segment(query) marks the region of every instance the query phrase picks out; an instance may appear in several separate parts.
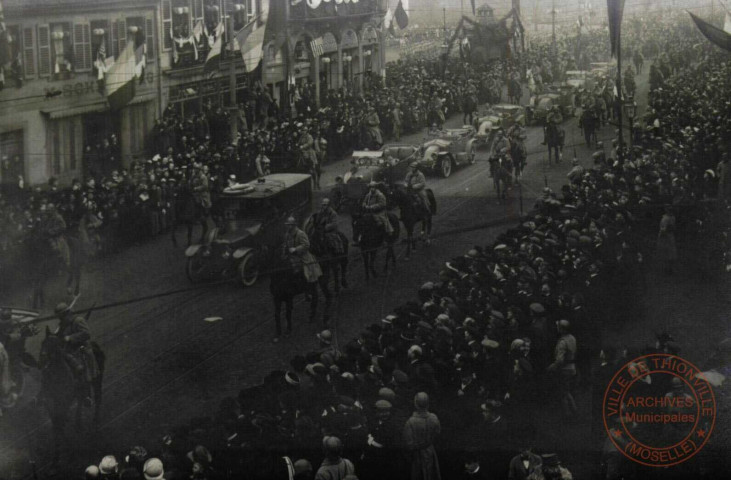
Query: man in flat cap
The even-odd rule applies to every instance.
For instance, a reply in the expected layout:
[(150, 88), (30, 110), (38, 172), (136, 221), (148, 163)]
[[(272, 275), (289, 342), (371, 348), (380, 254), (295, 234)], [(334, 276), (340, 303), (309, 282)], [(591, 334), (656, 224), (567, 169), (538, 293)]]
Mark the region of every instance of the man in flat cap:
[(575, 384), (577, 372), (575, 361), (577, 346), (575, 337), (570, 332), (570, 324), (568, 320), (563, 319), (556, 322), (559, 337), (554, 350), (554, 361), (548, 366), (547, 371), (557, 374), (558, 382), (561, 394), (561, 403), (565, 417), (572, 417), (576, 414), (577, 408), (572, 392)]

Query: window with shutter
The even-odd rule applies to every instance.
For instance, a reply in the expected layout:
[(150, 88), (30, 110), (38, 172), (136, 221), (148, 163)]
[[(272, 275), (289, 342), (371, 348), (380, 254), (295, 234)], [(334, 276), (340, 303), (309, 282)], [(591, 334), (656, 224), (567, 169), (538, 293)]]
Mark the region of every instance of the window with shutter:
[(90, 26), (89, 24), (75, 24), (73, 30), (74, 34), (73, 38), (74, 44), (74, 68), (76, 72), (89, 71), (91, 68), (91, 49)]
[(145, 29), (147, 52), (147, 61), (150, 62), (154, 60), (154, 50), (155, 52), (154, 43), (154, 35), (153, 20), (148, 18), (145, 21)]
[(23, 65), (25, 78), (31, 78), (35, 76), (36, 72), (35, 56), (34, 33), (33, 28), (24, 28), (23, 33)]
[(39, 68), (39, 75), (43, 77), (49, 76), (52, 70), (51, 67), (51, 56), (50, 33), (49, 25), (38, 25), (38, 46)]
[(193, 4), (193, 25), (195, 26), (199, 20), (203, 20), (204, 14), (204, 0), (192, 0)]
[(172, 15), (171, 0), (162, 0), (162, 44), (164, 50), (168, 50), (172, 48)]
[(127, 30), (126, 22), (123, 18), (117, 21), (118, 25), (119, 38), (118, 36), (119, 48), (120, 53), (124, 50), (126, 46), (128, 33)]

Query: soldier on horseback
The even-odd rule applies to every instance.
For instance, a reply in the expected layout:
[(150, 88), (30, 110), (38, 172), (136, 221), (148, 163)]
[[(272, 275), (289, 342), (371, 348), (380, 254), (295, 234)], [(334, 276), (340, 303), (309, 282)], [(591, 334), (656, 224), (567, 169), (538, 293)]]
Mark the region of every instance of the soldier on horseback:
[(290, 216), (286, 219), (285, 224), (287, 229), (285, 233), (283, 247), (283, 257), (289, 260), (291, 266), (295, 273), (302, 273), (308, 283), (316, 282), (322, 274), (322, 271), (317, 260), (310, 251), (310, 242), (307, 234), (298, 228), (295, 218)]
[(60, 258), (63, 265), (69, 265), (70, 261), (70, 252), (69, 247), (64, 235), (67, 228), (66, 222), (60, 214), (53, 203), (49, 203), (46, 207), (44, 215), (42, 217), (40, 225), (40, 231), (42, 238), (46, 239), (52, 251), (56, 253)]
[(321, 209), (313, 215), (314, 226), (316, 230), (323, 232), (325, 241), (329, 251), (334, 252), (342, 253), (344, 248), (341, 234), (338, 228), (338, 213), (333, 209), (329, 198), (325, 197), (321, 203)]
[(90, 407), (92, 403), (91, 394), (91, 383), (99, 374), (99, 368), (92, 348), (90, 331), (84, 317), (73, 314), (70, 306), (62, 302), (55, 307), (55, 313), (60, 321), (57, 336), (63, 340), (65, 357), (75, 376), (78, 384), (79, 390), (83, 392), (85, 404)]
[[(384, 230), (388, 236), (393, 233), (393, 228), (387, 216), (387, 201), (385, 196), (378, 188), (378, 183), (372, 180), (369, 184), (369, 190), (363, 200), (361, 205), (363, 213), (371, 214)], [(360, 243), (358, 238), (356, 243)]]
[(554, 105), (547, 115), (545, 120), (543, 145), (547, 145), (548, 141), (548, 130), (553, 126), (560, 130), (560, 125), (563, 121), (563, 118), (560, 109), (559, 105)]
[(412, 162), (404, 180), (406, 185), (407, 191), (413, 198), (419, 202), (420, 208), (423, 212), (429, 212), (430, 210), (429, 201), (426, 189), (426, 180), (424, 175), (418, 168), (418, 162)]
[(204, 213), (204, 215), (207, 219), (212, 204), (211, 200), (208, 176), (206, 174), (203, 170), (201, 164), (195, 161), (194, 165), (195, 171), (190, 181), (190, 187), (196, 203), (200, 206)]

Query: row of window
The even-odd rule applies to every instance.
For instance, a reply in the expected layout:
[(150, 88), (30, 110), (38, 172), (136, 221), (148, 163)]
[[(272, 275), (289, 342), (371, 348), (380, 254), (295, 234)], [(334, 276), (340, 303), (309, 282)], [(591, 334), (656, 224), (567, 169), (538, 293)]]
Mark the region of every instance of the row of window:
[(216, 26), (220, 22), (229, 15), (233, 15), (234, 23), (234, 30), (238, 30), (254, 19), (261, 10), (261, 0), (162, 0), (162, 34), (163, 48), (167, 50), (173, 47), (173, 37), (189, 37), (194, 30), (195, 26), (201, 23), (211, 32)]
[[(133, 41), (146, 44), (147, 60), (152, 61), (155, 55), (153, 19), (144, 17), (130, 17), (111, 21), (103, 20), (76, 23), (66, 22), (56, 22), (34, 26), (22, 25), (8, 25), (11, 40), (10, 44), (12, 57), (20, 65), (24, 78), (31, 79), (37, 76), (54, 78), (64, 72), (85, 72), (94, 70), (96, 58), (117, 57), (125, 48), (127, 41)], [(137, 34), (131, 34), (129, 29), (137, 26)]]

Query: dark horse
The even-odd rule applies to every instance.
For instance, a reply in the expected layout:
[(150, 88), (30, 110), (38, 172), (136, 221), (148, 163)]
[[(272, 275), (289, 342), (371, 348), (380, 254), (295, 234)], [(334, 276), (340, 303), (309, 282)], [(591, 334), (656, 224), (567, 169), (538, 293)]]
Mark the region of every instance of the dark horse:
[(349, 249), (349, 243), (347, 237), (340, 232), (325, 232), (322, 227), (316, 226), (312, 218), (306, 224), (305, 229), (310, 241), (310, 250), (319, 260), (323, 275), (327, 282), (332, 278), (334, 282), (334, 288), (335, 294), (339, 293), (341, 287), (348, 288), (347, 277), (347, 273)]
[(495, 155), (489, 160), (490, 166), (490, 170), (493, 181), (494, 190), (498, 199), (498, 203), (501, 203), (507, 199), (507, 191), (512, 184), (513, 166), (511, 157), (506, 153), (500, 153)]
[(399, 220), (394, 213), (388, 212), (386, 214), (393, 230), (391, 234), (387, 235), (385, 230), (373, 214), (357, 212), (353, 214), (352, 226), (354, 239), (360, 239), (359, 244), (364, 264), (366, 279), (378, 276), (375, 266), (378, 249), (382, 246), (386, 245), (386, 257), (383, 272), (387, 273), (389, 261), (396, 265), (396, 259), (393, 246), (400, 234), (400, 227)]
[(561, 159), (565, 138), (565, 131), (559, 126), (553, 123), (550, 123), (545, 127), (546, 131), (546, 143), (548, 147), (548, 160), (550, 166), (552, 157), (557, 164)]
[[(281, 309), (283, 302), (285, 306), (285, 313), (287, 324), (286, 336), (290, 334), (292, 329), (291, 321), (294, 298), (303, 293), (310, 303), (309, 323), (314, 322), (317, 313), (318, 301), (318, 283), (326, 299), (326, 305), (323, 317), (323, 323), (326, 327), (329, 322), (329, 308), (333, 299), (328, 284), (328, 279), (322, 274), (316, 282), (308, 282), (302, 272), (295, 272), (287, 256), (280, 253), (273, 255), (274, 259), (270, 273), (270, 291), (274, 303), (276, 332), (275, 341), (281, 336)], [(277, 251), (282, 253), (282, 248)]]
[(78, 237), (64, 234), (52, 239), (36, 236), (29, 241), (28, 245), (32, 268), (31, 272), (33, 289), (29, 303), (33, 309), (42, 307), (45, 301), (45, 286), (48, 280), (60, 272), (66, 274), (66, 287), (68, 292), (78, 295), (80, 289), (80, 285), (82, 268), (88, 259), (88, 255), (83, 241)]
[[(463, 121), (463, 125), (471, 125), (474, 120), (474, 114), (478, 109), (478, 100), (476, 94), (465, 94), (462, 100)], [(467, 122), (468, 116), (469, 118), (469, 122)]]
[[(70, 410), (76, 402), (76, 427), (81, 428), (81, 410), (86, 393), (84, 386), (80, 385), (75, 376), (66, 356), (63, 339), (47, 327), (45, 338), (42, 343), (40, 356), (41, 382), (41, 399), (49, 414), (52, 424), (54, 440), (54, 463), (58, 463), (60, 450), (64, 436), (65, 427)], [(92, 341), (92, 348), (98, 367), (98, 374), (91, 383), (94, 400), (93, 426), (98, 426), (102, 400), (102, 385), (105, 361), (105, 356), (97, 344)]]
[(425, 210), (420, 202), (416, 200), (403, 182), (395, 183), (392, 197), (395, 204), (400, 210), (400, 220), (404, 224), (407, 235), (407, 247), (406, 260), (410, 258), (411, 250), (416, 248), (416, 239), (414, 236), (414, 229), (417, 223), (422, 223), (421, 236), (425, 238), (425, 243), (429, 246), (432, 227), (432, 217), (437, 213), (437, 204), (433, 193), (429, 188), (426, 191), (429, 202), (429, 209)]
[(175, 196), (173, 220), (171, 230), (171, 237), (174, 246), (178, 246), (176, 234), (177, 226), (182, 225), (187, 226), (187, 233), (188, 247), (192, 242), (192, 233), (195, 225), (200, 225), (202, 229), (200, 242), (203, 243), (206, 234), (208, 230), (208, 214), (202, 206), (197, 203), (191, 190), (188, 186), (182, 186), (177, 191)]

